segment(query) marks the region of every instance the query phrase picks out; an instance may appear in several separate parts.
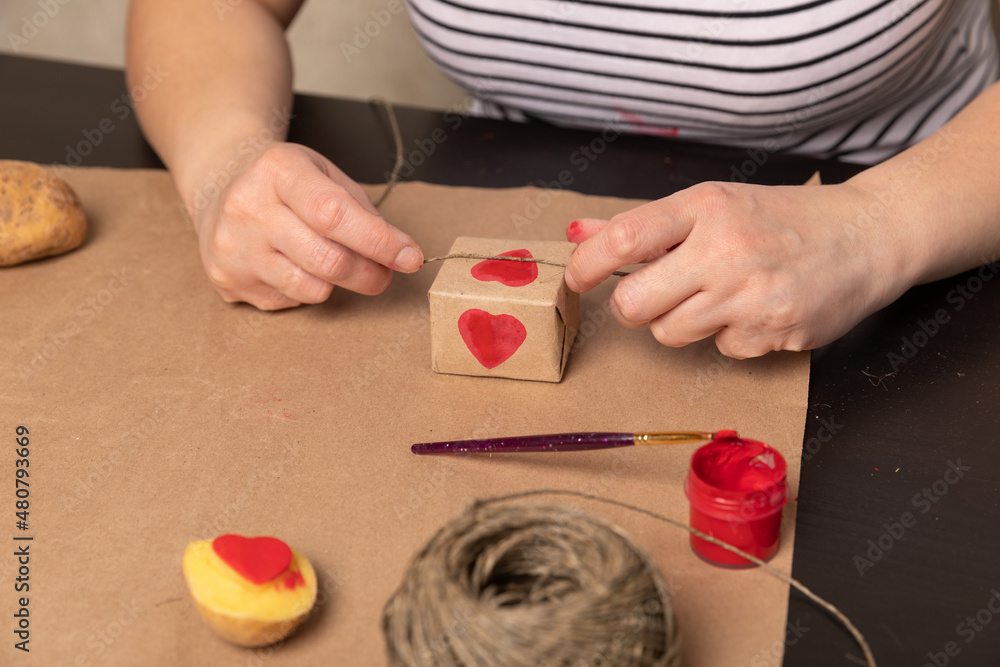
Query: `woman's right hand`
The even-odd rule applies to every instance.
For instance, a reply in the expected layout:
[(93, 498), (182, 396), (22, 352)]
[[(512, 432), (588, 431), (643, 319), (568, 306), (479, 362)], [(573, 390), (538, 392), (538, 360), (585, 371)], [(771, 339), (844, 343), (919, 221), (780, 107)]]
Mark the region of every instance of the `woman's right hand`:
[(389, 286), (392, 271), (413, 272), (421, 267), (424, 255), (414, 239), (386, 222), (372, 204), (362, 188), (322, 155), (302, 145), (274, 142), (249, 161), (211, 198), (201, 197), (200, 207), (192, 211), (205, 272), (217, 291), (228, 302), (244, 301), (266, 311), (326, 301), (335, 285), (363, 294), (378, 294)]

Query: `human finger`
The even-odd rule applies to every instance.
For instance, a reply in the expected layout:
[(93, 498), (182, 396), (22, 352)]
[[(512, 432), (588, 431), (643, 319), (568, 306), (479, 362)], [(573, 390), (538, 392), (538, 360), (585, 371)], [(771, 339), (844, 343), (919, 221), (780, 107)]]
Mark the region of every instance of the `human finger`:
[[(305, 272), (328, 285), (336, 285), (361, 294), (378, 294), (385, 290), (391, 280), (391, 270), (384, 266), (358, 254), (345, 246), (322, 236), (298, 219), (292, 211), (285, 209), (274, 214), (278, 221), (268, 239), (273, 248)], [(329, 289), (320, 289), (319, 285), (311, 281), (301, 281), (293, 272), (288, 276), (300, 290), (295, 298), (305, 303), (318, 303), (329, 295)], [(275, 286), (285, 291), (283, 283)]]
[(607, 224), (606, 220), (586, 218), (582, 218), (573, 221), (567, 225), (565, 232), (568, 241), (574, 243), (579, 244), (591, 237)]
[[(333, 288), (333, 284), (317, 277), (292, 261), (276, 249), (258, 256), (255, 260), (254, 275), (258, 281), (284, 295), (289, 299), (301, 303), (320, 303), (329, 298)], [(243, 291), (251, 293), (252, 289)]]
[(642, 262), (662, 255), (685, 238), (690, 230), (694, 220), (669, 198), (646, 204), (614, 217), (599, 231), (580, 245), (569, 260), (566, 272), (567, 285), (575, 292), (584, 292), (590, 290), (622, 266)]
[(238, 288), (224, 288), (216, 286), (217, 291), (225, 302), (232, 303), (245, 302), (261, 310), (272, 311), (299, 306), (301, 302), (290, 298), (271, 286), (256, 280)]
[(422, 251), (413, 239), (364, 206), (341, 185), (335, 182), (313, 164), (313, 168), (282, 171), (277, 180), (277, 195), (295, 214), (321, 235), (344, 246), (386, 267), (405, 272), (417, 271), (423, 263)]
[(649, 323), (650, 332), (659, 343), (671, 347), (682, 347), (716, 334), (726, 326), (726, 321), (718, 309), (718, 299), (707, 292), (697, 292), (666, 312), (652, 319)]
[(705, 284), (711, 269), (696, 257), (690, 257), (693, 251), (682, 245), (675, 250), (646, 264), (620, 280), (611, 297), (618, 322), (630, 328), (641, 326), (668, 312), (701, 290)]

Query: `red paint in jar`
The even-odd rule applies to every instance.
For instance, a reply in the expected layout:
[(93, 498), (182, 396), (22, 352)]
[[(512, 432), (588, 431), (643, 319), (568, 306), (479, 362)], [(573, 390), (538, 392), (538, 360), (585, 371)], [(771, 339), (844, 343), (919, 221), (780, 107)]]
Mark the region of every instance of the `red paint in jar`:
[[(701, 447), (693, 454), (684, 489), (690, 503), (690, 523), (692, 527), (765, 561), (777, 552), (780, 542), (781, 511), (789, 496), (789, 487), (786, 477), (787, 464), (780, 452), (761, 442), (737, 437), (734, 432), (720, 432), (715, 440)], [(746, 567), (755, 565), (746, 559), (692, 534), (691, 545), (696, 554), (714, 564), (731, 567)]]

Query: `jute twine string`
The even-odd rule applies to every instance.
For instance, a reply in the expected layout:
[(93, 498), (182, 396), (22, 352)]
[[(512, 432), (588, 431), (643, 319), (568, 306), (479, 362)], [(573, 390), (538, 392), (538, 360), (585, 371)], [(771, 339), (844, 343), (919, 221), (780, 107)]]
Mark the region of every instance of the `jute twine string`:
[[(443, 528), (413, 561), (400, 588), (386, 605), (382, 624), (393, 667), (506, 667), (512, 665), (558, 665), (599, 664), (617, 667), (677, 667), (680, 645), (668, 590), (655, 564), (616, 527), (572, 508), (549, 505), (502, 503), (540, 495), (569, 495), (637, 512), (680, 528), (751, 561), (772, 576), (786, 582), (841, 622), (858, 642), (868, 667), (877, 667), (873, 653), (863, 635), (845, 615), (793, 577), (747, 553), (683, 523), (627, 503), (572, 490), (540, 489), (473, 501), (462, 516)], [(623, 628), (623, 618), (637, 620)]]
[(370, 99), (371, 105), (380, 105), (385, 108), (389, 121), (395, 145), (395, 162), (388, 181), (385, 188), (382, 193), (374, 204), (376, 210), (386, 200), (395, 185), (398, 181), (400, 172), (404, 162), (404, 151), (403, 140), (393, 105), (389, 101), (382, 98), (376, 97)]
[[(550, 260), (538, 258), (527, 258), (492, 255), (485, 255), (470, 253), (457, 253), (429, 258), (424, 260), (424, 264), (451, 259), (467, 259), (490, 260), (513, 261), (526, 262), (553, 266), (565, 268), (567, 264)], [(620, 271), (614, 271), (611, 275), (624, 277), (630, 272)]]
[[(389, 101), (376, 97), (369, 100), (373, 106), (380, 106), (384, 108), (387, 115), (395, 146), (395, 162), (384, 190), (374, 203), (375, 208), (379, 208), (387, 198), (398, 181), (401, 169), (404, 163), (404, 152), (403, 139), (393, 105)], [(486, 260), (517, 261), (548, 265), (565, 268), (566, 264), (545, 259), (512, 257), (463, 253), (458, 253), (430, 258), (424, 260), (424, 264), (450, 259), (461, 258)], [(611, 275), (623, 277), (629, 272), (615, 271)]]
[(493, 667), (603, 664), (626, 667), (679, 667), (681, 638), (676, 628), (668, 586), (652, 560), (615, 526), (570, 507), (528, 503), (505, 505), (478, 503), (443, 528), (414, 559), (402, 585), (385, 607), (383, 626), (391, 665), (410, 667)]

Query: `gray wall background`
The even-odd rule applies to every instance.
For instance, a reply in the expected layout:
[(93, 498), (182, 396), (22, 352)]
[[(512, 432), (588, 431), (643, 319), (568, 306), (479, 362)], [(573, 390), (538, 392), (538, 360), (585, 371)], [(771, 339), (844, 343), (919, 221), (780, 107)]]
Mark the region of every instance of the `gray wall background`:
[[(392, 14), (386, 7), (401, 8), (404, 0), (310, 0), (305, 4), (289, 30), (295, 69), (296, 90), (360, 99), (378, 95), (398, 103), (437, 109), (449, 108), (465, 99), (465, 93), (443, 75), (420, 47), (405, 10)], [(128, 0), (0, 0), (0, 52), (114, 67), (123, 67), (125, 16)], [(363, 44), (365, 27), (373, 35), (362, 49), (346, 58), (340, 44)], [(25, 22), (42, 26), (24, 43), (13, 44), (8, 33), (32, 34)], [(205, 0), (238, 10), (241, 0)], [(372, 12), (381, 17), (384, 27), (374, 19)], [(42, 7), (48, 7), (52, 17), (47, 16)]]

